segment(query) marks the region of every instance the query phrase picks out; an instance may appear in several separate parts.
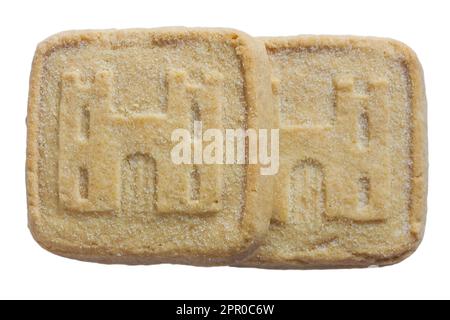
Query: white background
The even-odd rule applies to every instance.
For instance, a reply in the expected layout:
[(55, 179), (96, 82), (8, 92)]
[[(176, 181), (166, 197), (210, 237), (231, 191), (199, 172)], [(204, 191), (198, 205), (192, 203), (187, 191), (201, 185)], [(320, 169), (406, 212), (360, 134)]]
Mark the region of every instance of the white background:
[[(193, 298), (276, 299), (327, 298), (450, 298), (450, 248), (450, 189), (449, 185), (450, 177), (450, 106), (448, 101), (450, 89), (449, 1), (345, 1), (245, 1), (241, 0), (211, 1), (131, 1), (16, 1), (0, 1), (0, 128), (1, 132), (0, 181), (0, 298)], [(67, 29), (154, 27), (173, 25), (233, 27), (254, 35), (335, 34), (370, 35), (394, 38), (405, 42), (417, 52), (425, 71), (429, 111), (429, 155), (430, 165), (428, 222), (425, 238), (420, 248), (412, 257), (397, 265), (379, 269), (312, 271), (277, 271), (221, 267), (205, 268), (166, 265), (141, 267), (107, 266), (80, 262), (58, 257), (43, 250), (33, 240), (27, 228), (27, 218), (25, 180), (26, 113), (29, 71), (36, 44), (51, 34)]]

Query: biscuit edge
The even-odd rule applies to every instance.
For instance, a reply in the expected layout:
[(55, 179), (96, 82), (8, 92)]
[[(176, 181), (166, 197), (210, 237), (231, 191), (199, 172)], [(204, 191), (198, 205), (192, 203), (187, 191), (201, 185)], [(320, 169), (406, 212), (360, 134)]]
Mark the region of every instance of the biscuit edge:
[[(205, 266), (211, 266), (229, 264), (241, 260), (255, 251), (263, 240), (269, 226), (271, 214), (271, 189), (272, 179), (264, 179), (259, 177), (259, 166), (248, 166), (246, 170), (248, 179), (246, 189), (246, 219), (242, 223), (242, 242), (234, 244), (228, 248), (227, 252), (221, 252), (211, 257), (196, 254), (176, 256), (166, 255), (146, 257), (134, 254), (118, 256), (114, 255), (95, 255), (96, 248), (88, 248), (80, 249), (57, 239), (50, 239), (43, 229), (44, 223), (40, 214), (39, 183), (38, 171), (39, 159), (39, 108), (41, 96), (42, 76), (45, 66), (46, 57), (59, 48), (72, 45), (76, 45), (81, 42), (110, 44), (110, 37), (119, 40), (131, 35), (147, 37), (151, 34), (163, 33), (163, 36), (179, 37), (184, 35), (197, 36), (219, 35), (228, 37), (239, 42), (235, 48), (236, 53), (241, 61), (243, 67), (242, 71), (245, 78), (245, 91), (247, 112), (252, 118), (256, 125), (267, 122), (272, 113), (266, 111), (273, 108), (267, 88), (270, 84), (269, 62), (264, 46), (245, 33), (234, 29), (222, 28), (204, 28), (164, 27), (149, 29), (133, 29), (79, 30), (59, 32), (47, 38), (38, 44), (33, 60), (29, 84), (29, 92), (27, 116), (26, 186), (27, 191), (28, 227), (35, 241), (44, 249), (56, 255), (84, 261), (112, 264), (145, 264), (176, 263)], [(248, 186), (253, 184), (248, 181), (255, 181), (255, 190)], [(256, 211), (255, 206), (261, 208), (262, 212)]]
[(377, 50), (381, 50), (384, 54), (396, 59), (400, 56), (408, 74), (408, 79), (410, 87), (411, 111), (410, 158), (412, 162), (411, 169), (411, 184), (409, 210), (410, 224), (410, 233), (413, 240), (405, 243), (388, 255), (372, 255), (361, 260), (350, 253), (351, 257), (340, 261), (326, 261), (322, 260), (312, 261), (306, 261), (299, 259), (293, 259), (281, 261), (276, 259), (258, 257), (258, 252), (235, 265), (237, 267), (244, 267), (278, 269), (319, 269), (352, 268), (365, 268), (373, 265), (380, 266), (387, 266), (396, 264), (405, 260), (415, 253), (423, 240), (425, 232), (427, 209), (428, 161), (427, 138), (427, 105), (423, 70), (420, 62), (415, 52), (407, 45), (397, 40), (377, 37), (312, 35), (276, 37), (259, 37), (258, 40), (265, 44), (268, 51), (298, 46), (315, 47), (349, 45), (366, 48), (375, 44)]

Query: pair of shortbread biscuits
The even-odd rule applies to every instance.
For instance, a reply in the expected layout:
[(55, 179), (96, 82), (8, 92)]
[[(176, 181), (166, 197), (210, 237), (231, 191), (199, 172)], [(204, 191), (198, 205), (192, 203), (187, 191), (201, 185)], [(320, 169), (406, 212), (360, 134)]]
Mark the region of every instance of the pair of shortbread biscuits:
[[(328, 36), (306, 36), (256, 39), (235, 30), (213, 29), (163, 28), (159, 29), (64, 32), (48, 39), (38, 45), (31, 74), (28, 116), (27, 177), (29, 225), (35, 239), (45, 248), (59, 255), (89, 261), (132, 264), (179, 263), (198, 265), (230, 265), (278, 268), (361, 267), (392, 264), (411, 254), (421, 242), (425, 225), (427, 182), (426, 102), (421, 67), (414, 53), (401, 43), (386, 39)], [(201, 121), (204, 127), (219, 129), (279, 129), (279, 171), (275, 176), (261, 175), (261, 164), (205, 165), (176, 164), (171, 160), (172, 134), (178, 128), (192, 129), (194, 121)]]

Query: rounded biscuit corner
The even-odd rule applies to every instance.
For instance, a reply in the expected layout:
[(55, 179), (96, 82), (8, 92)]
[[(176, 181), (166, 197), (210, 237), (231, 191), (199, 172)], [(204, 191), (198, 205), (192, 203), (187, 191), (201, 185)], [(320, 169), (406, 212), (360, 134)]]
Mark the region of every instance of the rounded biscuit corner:
[(35, 54), (35, 58), (42, 58), (50, 54), (55, 48), (63, 46), (68, 43), (73, 41), (80, 32), (74, 31), (62, 31), (51, 35), (38, 43), (36, 47)]
[(65, 248), (60, 245), (55, 245), (54, 241), (48, 237), (45, 233), (38, 228), (36, 219), (38, 217), (34, 217), (29, 214), (28, 223), (28, 228), (34, 241), (45, 251), (57, 256), (64, 257)]
[(50, 253), (59, 257), (66, 257), (79, 260), (84, 260), (77, 256), (74, 249), (69, 245), (62, 243), (65, 241), (58, 242), (56, 239), (49, 237), (41, 227), (44, 223), (41, 223), (41, 217), (37, 209), (33, 207), (28, 210), (28, 228), (34, 241), (44, 250)]
[(380, 267), (387, 267), (396, 265), (402, 263), (412, 257), (418, 250), (423, 240), (423, 234), (422, 232), (422, 236), (418, 238), (415, 238), (413, 242), (412, 242), (403, 249), (405, 250), (400, 250), (399, 252), (392, 255), (374, 263), (374, 265), (376, 265)]
[(405, 64), (409, 67), (414, 67), (420, 69), (420, 71), (422, 71), (422, 67), (418, 57), (415, 51), (409, 46), (403, 42), (395, 39), (393, 39), (387, 38), (389, 39), (385, 39), (385, 40), (391, 47), (403, 60)]

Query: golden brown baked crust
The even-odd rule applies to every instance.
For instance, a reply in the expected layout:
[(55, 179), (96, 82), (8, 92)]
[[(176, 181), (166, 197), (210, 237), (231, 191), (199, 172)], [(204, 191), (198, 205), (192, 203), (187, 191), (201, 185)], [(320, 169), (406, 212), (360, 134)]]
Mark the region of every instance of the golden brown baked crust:
[(422, 69), (414, 52), (403, 44), (393, 40), (373, 38), (325, 36), (299, 36), (282, 38), (263, 38), (272, 64), (274, 90), (280, 115), (280, 172), (276, 178), (274, 197), (274, 217), (264, 245), (251, 257), (241, 262), (238, 266), (273, 268), (314, 268), (365, 267), (373, 265), (387, 265), (399, 262), (414, 252), (422, 240), (425, 225), (427, 185), (427, 154), (426, 103)]
[[(177, 119), (182, 116), (178, 112), (183, 106), (177, 94), (187, 87), (201, 99), (227, 99), (221, 110), (224, 128), (269, 128), (273, 127), (269, 65), (263, 45), (238, 31), (225, 29), (162, 28), (146, 30), (71, 31), (55, 35), (40, 44), (36, 51), (31, 74), (27, 126), (27, 182), (29, 227), (36, 241), (44, 248), (59, 255), (83, 260), (107, 263), (146, 264), (166, 262), (211, 265), (230, 263), (243, 258), (256, 249), (267, 230), (271, 214), (272, 195), (271, 178), (260, 174), (258, 165), (223, 167), (223, 172), (205, 176), (205, 187), (200, 187), (196, 206), (178, 194), (187, 190), (180, 177), (187, 172), (154, 158), (164, 158), (170, 139), (170, 129), (183, 122), (161, 120), (168, 104), (176, 110), (171, 114)], [(208, 120), (219, 122), (214, 106), (200, 110)], [(137, 192), (151, 197), (155, 202), (142, 202)], [(224, 90), (212, 98), (210, 89)], [(175, 86), (170, 95), (165, 93), (169, 85)], [(138, 182), (117, 186), (125, 180)], [(84, 137), (74, 137), (82, 130)], [(120, 200), (120, 193), (129, 200)], [(78, 179), (78, 192), (74, 183)], [(154, 165), (161, 166), (159, 173)], [(222, 86), (214, 85), (223, 80)], [(79, 109), (86, 113), (77, 114)]]

